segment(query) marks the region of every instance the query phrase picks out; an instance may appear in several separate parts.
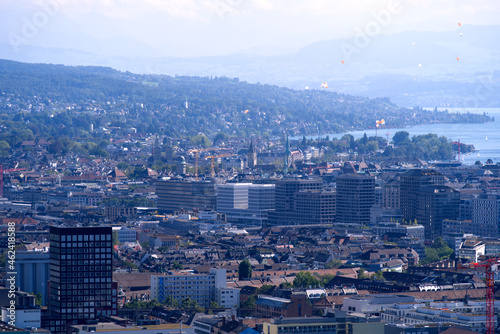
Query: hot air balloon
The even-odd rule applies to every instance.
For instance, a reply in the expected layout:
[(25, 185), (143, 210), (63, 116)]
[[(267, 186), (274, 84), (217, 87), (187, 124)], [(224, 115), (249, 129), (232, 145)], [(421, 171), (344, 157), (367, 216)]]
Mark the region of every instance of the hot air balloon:
[(342, 59), (341, 64), (345, 64), (345, 61), (343, 60)]
[(325, 82), (321, 84), (321, 88), (328, 88), (328, 86), (327, 82)]
[(422, 66), (421, 62), (420, 64), (419, 62), (418, 67), (421, 68)]
[(455, 59), (458, 61), (461, 59), (458, 57)]
[(414, 42), (413, 41), (412, 46), (415, 46), (416, 43)]
[(461, 27), (463, 25), (459, 22), (458, 21), (458, 26)]
[(305, 86), (305, 90), (309, 90), (309, 86)]
[(244, 112), (245, 114), (249, 112), (249, 110), (245, 110)]

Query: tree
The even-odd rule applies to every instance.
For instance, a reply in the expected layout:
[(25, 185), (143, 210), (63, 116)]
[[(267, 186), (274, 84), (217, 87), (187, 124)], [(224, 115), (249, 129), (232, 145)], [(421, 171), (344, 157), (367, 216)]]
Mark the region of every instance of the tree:
[(239, 265), (238, 270), (239, 280), (250, 279), (252, 276), (252, 268), (250, 263), (247, 258), (246, 260), (241, 261)]
[(219, 304), (218, 306), (217, 302), (213, 301), (210, 301), (209, 308), (219, 308)]
[(293, 282), (293, 286), (298, 288), (299, 287), (307, 287), (311, 286), (312, 287), (316, 287), (320, 285), (320, 283), (317, 278), (312, 275), (309, 271), (305, 272), (298, 272)]
[(172, 268), (175, 270), (182, 270), (184, 268), (183, 265), (176, 261), (174, 261), (172, 265)]
[(380, 270), (378, 271), (373, 274), (372, 273), (371, 279), (374, 280), (384, 280), (383, 272)]
[(362, 268), (360, 268), (358, 272), (358, 279), (364, 279), (368, 278), (368, 275), (366, 274), (364, 269)]
[(221, 132), (220, 132), (216, 134), (213, 141), (214, 145), (215, 145), (222, 142), (227, 141), (227, 135), (225, 133)]
[(118, 231), (114, 230), (116, 231), (112, 231), (112, 242), (113, 246), (117, 245), (119, 244), (118, 237)]
[(341, 260), (332, 259), (332, 260), (325, 264), (325, 268), (328, 269), (334, 269), (339, 268), (343, 264)]
[(392, 139), (393, 139), (394, 145), (397, 146), (403, 142), (409, 140), (409, 133), (406, 131), (399, 131), (395, 133)]

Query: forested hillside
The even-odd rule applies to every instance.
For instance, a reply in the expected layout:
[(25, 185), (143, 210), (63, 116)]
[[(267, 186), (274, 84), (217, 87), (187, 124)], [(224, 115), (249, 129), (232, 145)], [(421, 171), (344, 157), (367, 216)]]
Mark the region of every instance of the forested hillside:
[(51, 137), (89, 137), (91, 123), (96, 130), (112, 127), (124, 132), (134, 127), (139, 132), (164, 134), (173, 137), (193, 137), (201, 133), (213, 138), (217, 133), (222, 132), (230, 136), (272, 136), (284, 134), (300, 135), (341, 132), (349, 130), (374, 127), (376, 120), (384, 119), (387, 127), (397, 127), (416, 124), (451, 122), (486, 122), (492, 120), (487, 116), (467, 114), (463, 115), (417, 109), (400, 108), (386, 98), (369, 99), (319, 90), (294, 90), (270, 85), (252, 84), (224, 77), (177, 77), (150, 75), (138, 75), (102, 67), (71, 67), (59, 65), (31, 64), (0, 60), (0, 113), (1, 125), (0, 140), (6, 139), (12, 147), (22, 140), (29, 140), (38, 136)]

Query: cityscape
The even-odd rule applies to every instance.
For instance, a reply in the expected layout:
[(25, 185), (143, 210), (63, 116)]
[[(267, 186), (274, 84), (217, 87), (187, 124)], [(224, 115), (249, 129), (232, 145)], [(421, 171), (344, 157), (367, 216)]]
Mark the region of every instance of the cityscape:
[[(2, 333), (31, 334), (303, 334), (500, 334), (500, 166), (498, 46), (493, 46), (500, 6), (490, 0), (471, 8), (458, 0), (430, 3), (406, 1), (361, 1), (367, 8), (339, 2), (337, 6), (314, 0), (310, 4), (272, 0), (144, 1), (88, 1), (44, 0), (0, 3), (1, 30), (7, 37), (0, 37), (0, 329)], [(178, 37), (163, 36), (151, 28), (155, 24), (170, 33), (178, 25)], [(268, 15), (291, 27), (286, 33)], [(311, 55), (311, 50), (321, 50), (329, 55)], [(393, 58), (393, 68), (387, 65), (385, 56)], [(332, 23), (319, 21), (332, 14)]]

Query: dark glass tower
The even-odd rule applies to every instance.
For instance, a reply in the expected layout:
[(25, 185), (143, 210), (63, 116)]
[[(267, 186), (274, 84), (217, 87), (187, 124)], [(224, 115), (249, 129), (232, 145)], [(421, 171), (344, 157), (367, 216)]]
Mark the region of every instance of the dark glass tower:
[(111, 316), (117, 314), (117, 283), (112, 281), (112, 227), (83, 227), (71, 228), (50, 226), (50, 270), (49, 293), (49, 315), (46, 319), (42, 319), (42, 327), (50, 329), (52, 333), (66, 333), (68, 326), (76, 324), (85, 324), (94, 322), (101, 316)]

